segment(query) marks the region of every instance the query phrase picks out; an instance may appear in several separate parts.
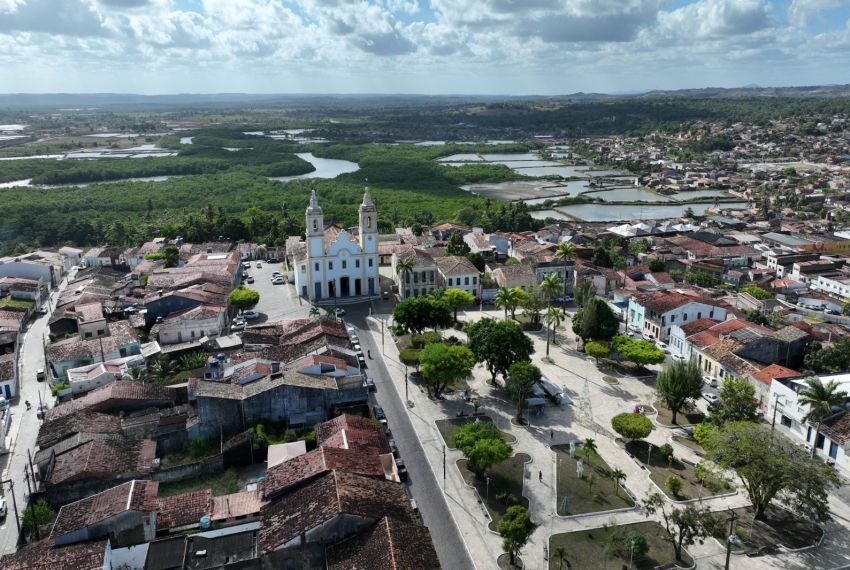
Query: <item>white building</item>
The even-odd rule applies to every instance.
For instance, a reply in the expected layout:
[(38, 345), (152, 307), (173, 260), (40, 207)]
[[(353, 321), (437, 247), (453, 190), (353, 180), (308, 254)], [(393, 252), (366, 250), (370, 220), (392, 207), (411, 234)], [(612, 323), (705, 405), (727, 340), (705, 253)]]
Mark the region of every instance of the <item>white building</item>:
[(479, 294), (479, 272), (475, 265), (465, 257), (457, 256), (436, 257), (435, 260), (440, 278), (440, 285), (448, 289), (461, 289), (471, 294), (477, 298)]
[(812, 289), (818, 290), (838, 298), (845, 302), (850, 300), (850, 279), (844, 278), (836, 278), (820, 275), (815, 282), (810, 285)]
[(219, 306), (211, 306), (201, 305), (181, 312), (173, 313), (167, 317), (160, 323), (154, 325), (158, 340), (161, 345), (197, 341), (204, 337), (216, 337), (220, 335), (226, 324), (226, 308)]
[(334, 226), (324, 227), (323, 213), (314, 190), (306, 213), (306, 245), (294, 256), (296, 288), (300, 295), (315, 301), (330, 299), (370, 296), (378, 294), (378, 237), (376, 208), (366, 187), (359, 211), (359, 224), (356, 237), (347, 230)]
[[(776, 412), (776, 428), (780, 430), (793, 439), (803, 442), (810, 448), (814, 445), (816, 455), (834, 462), (846, 472), (850, 473), (850, 415), (844, 410), (835, 409), (836, 413), (822, 421), (820, 432), (815, 443), (816, 426), (803, 420), (808, 411), (807, 407), (799, 402), (799, 393), (807, 387), (806, 377), (774, 380), (771, 384), (766, 419), (771, 422)], [(835, 375), (819, 376), (824, 385), (833, 380), (838, 386), (838, 391), (850, 392), (850, 373), (843, 373)]]
[[(439, 285), (438, 272), (436, 261), (424, 250), (412, 248), (407, 251), (393, 254), (391, 263), (392, 271), (398, 290), (399, 298), (403, 300), (412, 297), (424, 296), (435, 290)], [(411, 270), (399, 272), (397, 263), (402, 259), (410, 260)]]
[(706, 318), (722, 321), (727, 318), (727, 310), (714, 300), (702, 297), (689, 290), (663, 290), (655, 292), (633, 296), (629, 302), (627, 321), (629, 329), (639, 332), (645, 336), (664, 341), (669, 339), (671, 332), (671, 327), (677, 324), (681, 325), (694, 320)]

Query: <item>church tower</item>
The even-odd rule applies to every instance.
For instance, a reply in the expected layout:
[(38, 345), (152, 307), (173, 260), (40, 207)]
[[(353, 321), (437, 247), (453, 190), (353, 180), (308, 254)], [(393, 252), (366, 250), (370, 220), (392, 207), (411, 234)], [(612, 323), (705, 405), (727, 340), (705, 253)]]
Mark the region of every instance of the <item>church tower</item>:
[(361, 205), (359, 209), (359, 236), (361, 248), (364, 254), (369, 255), (377, 255), (378, 247), (377, 213), (375, 205), (369, 193), (369, 188), (366, 187)]
[(306, 234), (308, 245), (308, 254), (310, 258), (321, 258), (324, 254), (324, 232), (323, 211), (318, 202), (315, 189), (313, 189), (311, 195), (309, 206), (306, 210)]

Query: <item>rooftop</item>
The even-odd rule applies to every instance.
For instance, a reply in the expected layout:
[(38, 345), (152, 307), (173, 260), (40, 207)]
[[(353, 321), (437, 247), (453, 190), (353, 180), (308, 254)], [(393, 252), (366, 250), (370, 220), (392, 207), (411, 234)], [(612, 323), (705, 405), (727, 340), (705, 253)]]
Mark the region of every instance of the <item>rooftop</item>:
[(152, 512), (156, 507), (155, 500), (159, 485), (157, 481), (133, 480), (97, 494), (63, 506), (59, 512), (51, 533), (51, 537), (58, 537), (107, 520), (126, 511), (133, 511)]
[(352, 538), (330, 547), (327, 554), (327, 570), (349, 570), (353, 568), (367, 568), (375, 570), (405, 570), (409, 569), (428, 570), (441, 568), (427, 527), (416, 524), (394, 520), (384, 516), (375, 525)]
[(94, 479), (107, 479), (125, 475), (143, 475), (152, 471), (156, 453), (156, 442), (152, 440), (132, 440), (120, 438), (116, 439), (94, 439), (57, 456), (50, 474), (49, 482), (54, 485), (87, 478)]
[(25, 546), (15, 553), (0, 557), (0, 567), (4, 570), (55, 570), (59, 567), (63, 570), (103, 570), (106, 557), (107, 541), (103, 540), (76, 544), (72, 547), (56, 547), (51, 539), (44, 539)]

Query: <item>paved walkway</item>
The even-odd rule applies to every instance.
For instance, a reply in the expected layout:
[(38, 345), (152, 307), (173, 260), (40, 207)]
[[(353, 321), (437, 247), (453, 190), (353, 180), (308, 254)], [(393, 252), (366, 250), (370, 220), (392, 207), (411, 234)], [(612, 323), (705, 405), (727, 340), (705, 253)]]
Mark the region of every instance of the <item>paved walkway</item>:
[[(612, 468), (621, 468), (628, 475), (624, 485), (640, 500), (657, 490), (644, 470), (611, 438), (610, 421), (615, 414), (632, 411), (634, 404), (652, 402), (653, 387), (640, 379), (618, 376), (619, 384), (611, 385), (602, 380), (603, 375), (590, 358), (560, 346), (550, 346), (551, 364), (541, 360), (545, 353), (545, 333), (532, 334), (536, 350), (533, 360), (548, 378), (562, 386), (575, 404), (560, 406), (547, 405), (543, 414), (530, 414), (530, 426), (520, 427), (510, 423), (516, 408), (499, 389), (489, 385), (489, 374), (483, 366), (477, 366), (469, 383), (480, 403), (480, 410), (486, 412), (502, 430), (516, 437), (515, 450), (532, 456), (527, 467), (523, 494), (529, 499), (532, 518), (539, 526), (521, 554), (527, 568), (548, 568), (544, 553), (552, 534), (598, 528), (606, 524), (626, 524), (648, 520), (639, 507), (629, 511), (566, 517), (555, 516), (556, 498), (556, 461), (550, 445), (594, 437), (600, 454)], [(488, 529), (489, 519), (474, 490), (465, 484), (455, 464), (463, 455), (457, 450), (445, 450), (445, 477), (443, 481), (444, 457), (443, 441), (435, 425), (435, 420), (455, 417), (459, 409), (471, 413), (472, 407), (456, 393), (439, 402), (431, 401), (423, 390), (411, 383), (408, 396), (413, 404), (409, 414), (434, 473), (441, 482), (452, 514), (477, 568), (496, 568), (496, 557), (502, 552), (500, 536)], [(836, 519), (824, 547), (803, 553), (755, 558), (734, 555), (731, 568), (838, 568), (850, 550), (850, 535), (842, 519)], [(725, 550), (717, 541), (710, 539), (689, 549), (701, 568), (724, 568)], [(399, 363), (396, 345), (388, 340), (385, 344), (384, 358), (399, 393), (404, 394), (404, 367)], [(703, 505), (713, 511), (748, 506), (746, 494), (742, 490), (737, 495), (703, 499)], [(669, 442), (674, 430), (657, 426), (648, 439), (658, 445)], [(370, 319), (369, 332), (380, 346), (380, 319), (387, 315), (377, 315)], [(677, 456), (696, 462), (700, 459), (689, 449), (674, 443)], [(482, 316), (503, 317), (500, 311), (468, 312), (463, 320), (474, 320)], [(571, 333), (561, 330), (557, 336), (565, 347), (575, 346)], [(838, 503), (835, 510), (850, 520), (850, 509), (843, 503)], [(463, 333), (449, 331), (453, 335), (463, 338)], [(544, 475), (541, 483), (538, 478), (540, 471)]]

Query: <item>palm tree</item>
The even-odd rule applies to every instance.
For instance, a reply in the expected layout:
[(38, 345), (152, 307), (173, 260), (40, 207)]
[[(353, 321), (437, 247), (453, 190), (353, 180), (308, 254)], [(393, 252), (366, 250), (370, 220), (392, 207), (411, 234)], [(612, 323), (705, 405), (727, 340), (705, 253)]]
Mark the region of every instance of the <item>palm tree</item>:
[(141, 368), (138, 364), (134, 364), (128, 371), (128, 375), (130, 379), (142, 382), (147, 382), (149, 375), (149, 370)]
[[(553, 297), (557, 295), (561, 291), (563, 284), (558, 274), (554, 274), (547, 275), (542, 281), (540, 285), (540, 290), (543, 292), (547, 299), (547, 304), (548, 308), (551, 308), (551, 302)], [(547, 354), (548, 356), (549, 331), (547, 327)]]
[(824, 385), (819, 377), (812, 377), (806, 380), (807, 387), (799, 392), (798, 399), (799, 403), (808, 407), (808, 413), (802, 418), (808, 422), (815, 421), (816, 425), (814, 441), (812, 443), (812, 457), (814, 457), (822, 421), (833, 414), (833, 406), (844, 407), (848, 397), (847, 393), (843, 391), (838, 391), (838, 384), (832, 379)]
[(311, 306), (309, 310), (309, 315), (312, 316), (319, 316), (320, 312), (319, 308), (315, 306)]
[(558, 259), (563, 262), (564, 271), (563, 290), (563, 306), (566, 311), (566, 300), (568, 280), (567, 275), (569, 262), (575, 258), (575, 247), (572, 243), (564, 242), (560, 243), (554, 255)]
[(399, 258), (396, 264), (396, 271), (400, 278), (400, 284), (399, 291), (402, 299), (407, 299), (405, 283), (405, 278), (409, 279), (409, 275), (413, 270), (413, 263), (411, 257), (405, 257), (403, 258)]
[(616, 468), (611, 471), (610, 475), (612, 480), (614, 480), (616, 485), (615, 489), (615, 493), (618, 497), (620, 487), (622, 483), (621, 482), (626, 479), (626, 475), (624, 471), (620, 468)]
[(563, 310), (557, 307), (549, 307), (546, 314), (547, 328), (547, 334), (546, 355), (549, 356), (549, 350), (550, 338), (548, 325), (551, 325), (552, 329), (552, 340), (555, 340), (556, 336), (556, 330), (561, 324), (563, 320), (564, 314)]
[(496, 306), (500, 306), (504, 308), (505, 314), (505, 320), (507, 320), (508, 311), (510, 311), (512, 320), (514, 319), (516, 309), (521, 299), (520, 290), (516, 288), (501, 287), (496, 294), (495, 299)]
[(586, 460), (589, 465), (591, 464), (591, 458), (593, 454), (597, 452), (597, 447), (594, 438), (586, 438), (581, 445), (581, 450), (584, 454)]
[(327, 306), (322, 308), (325, 312), (326, 316), (336, 319), (336, 307), (332, 306)]
[(566, 549), (562, 546), (560, 546), (555, 549), (554, 554), (555, 558), (559, 561), (559, 570), (563, 570), (563, 565), (566, 560), (567, 556)]
[(160, 355), (151, 368), (149, 376), (152, 376), (157, 383), (164, 384), (175, 374), (179, 371), (179, 366), (177, 362), (172, 360), (167, 355)]

